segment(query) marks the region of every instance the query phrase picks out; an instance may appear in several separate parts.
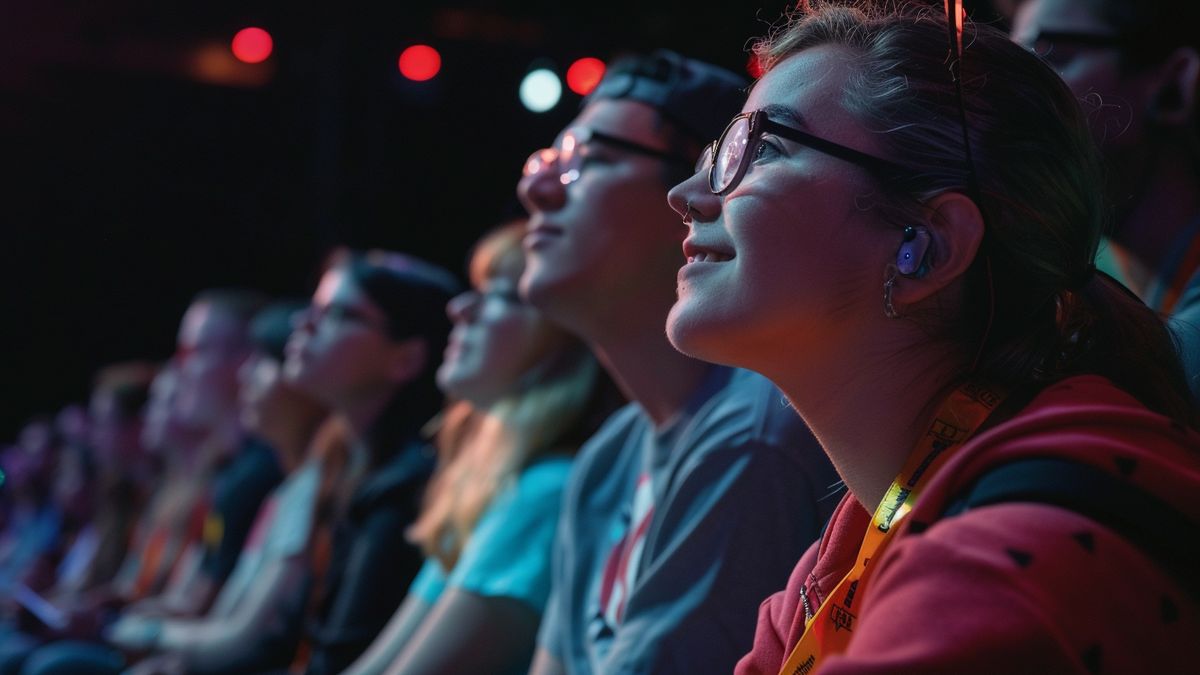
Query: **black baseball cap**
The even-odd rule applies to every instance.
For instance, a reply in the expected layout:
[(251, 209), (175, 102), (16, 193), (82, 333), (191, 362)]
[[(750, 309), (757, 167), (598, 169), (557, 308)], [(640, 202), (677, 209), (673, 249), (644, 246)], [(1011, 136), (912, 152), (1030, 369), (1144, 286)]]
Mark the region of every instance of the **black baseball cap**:
[(627, 56), (614, 61), (595, 90), (584, 100), (583, 105), (600, 98), (636, 100), (655, 108), (681, 131), (703, 144), (715, 140), (741, 108), (746, 98), (747, 79), (726, 69), (689, 58), (668, 50), (658, 50), (644, 56)]

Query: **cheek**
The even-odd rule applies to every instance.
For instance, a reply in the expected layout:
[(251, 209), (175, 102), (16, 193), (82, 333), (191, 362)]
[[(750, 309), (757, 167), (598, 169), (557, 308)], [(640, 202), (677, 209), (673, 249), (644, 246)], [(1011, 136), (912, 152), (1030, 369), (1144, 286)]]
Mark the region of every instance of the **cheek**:
[(322, 339), (312, 345), (310, 366), (313, 372), (323, 378), (336, 378), (341, 374), (356, 373), (361, 370), (361, 363), (370, 360), (373, 351), (365, 341), (356, 339), (351, 335), (346, 335), (331, 339)]

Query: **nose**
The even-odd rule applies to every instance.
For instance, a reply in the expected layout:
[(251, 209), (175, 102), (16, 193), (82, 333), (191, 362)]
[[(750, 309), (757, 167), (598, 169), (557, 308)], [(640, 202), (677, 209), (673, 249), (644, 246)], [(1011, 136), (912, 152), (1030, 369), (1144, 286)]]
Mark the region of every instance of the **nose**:
[(473, 320), (476, 315), (481, 295), (477, 292), (472, 290), (464, 292), (453, 298), (448, 302), (446, 310), (449, 318), (454, 322), (467, 322)]
[(517, 187), (517, 195), (523, 206), (531, 213), (553, 211), (559, 209), (565, 204), (566, 196), (565, 187), (561, 181), (557, 161), (540, 164), (538, 170), (526, 173), (520, 180)]
[(709, 222), (713, 220), (720, 214), (721, 206), (721, 199), (712, 193), (708, 186), (707, 179), (707, 172), (702, 170), (697, 172), (693, 175), (669, 190), (667, 198), (668, 203), (673, 210), (680, 215), (685, 225), (691, 226), (694, 221)]

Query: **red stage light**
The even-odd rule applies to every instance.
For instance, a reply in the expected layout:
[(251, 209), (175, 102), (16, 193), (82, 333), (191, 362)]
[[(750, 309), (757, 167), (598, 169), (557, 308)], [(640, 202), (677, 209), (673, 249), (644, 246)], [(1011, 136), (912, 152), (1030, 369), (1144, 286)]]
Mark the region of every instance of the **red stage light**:
[(248, 27), (237, 32), (233, 38), (231, 48), (235, 57), (241, 61), (251, 64), (259, 63), (265, 60), (271, 55), (273, 47), (273, 39), (267, 31), (256, 27)]
[(441, 58), (436, 49), (426, 45), (415, 45), (407, 48), (400, 55), (398, 64), (400, 72), (408, 79), (416, 81), (425, 81), (431, 79), (439, 72), (441, 65)]
[(599, 83), (605, 72), (605, 64), (598, 58), (586, 57), (576, 60), (568, 69), (566, 75), (567, 86), (574, 92), (584, 96), (590, 93)]

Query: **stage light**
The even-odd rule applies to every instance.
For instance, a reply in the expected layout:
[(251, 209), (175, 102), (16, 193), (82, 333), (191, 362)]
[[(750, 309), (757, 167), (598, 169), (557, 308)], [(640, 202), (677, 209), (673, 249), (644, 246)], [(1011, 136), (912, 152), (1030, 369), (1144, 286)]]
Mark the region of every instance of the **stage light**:
[(586, 57), (576, 60), (568, 69), (566, 75), (567, 84), (570, 90), (582, 96), (589, 94), (598, 84), (602, 78), (605, 71), (605, 65), (601, 60), (591, 57)]
[(401, 53), (398, 63), (400, 72), (407, 78), (414, 81), (425, 81), (433, 78), (439, 72), (441, 65), (441, 58), (436, 49), (426, 45), (414, 45), (407, 48)]
[(271, 35), (265, 30), (257, 27), (248, 27), (238, 31), (232, 41), (231, 48), (234, 55), (240, 61), (251, 64), (256, 64), (266, 60), (272, 54), (273, 42)]
[(533, 112), (545, 112), (551, 109), (559, 102), (562, 92), (562, 84), (556, 74), (547, 68), (539, 68), (528, 73), (521, 82), (519, 90), (519, 96), (521, 101), (526, 108)]

